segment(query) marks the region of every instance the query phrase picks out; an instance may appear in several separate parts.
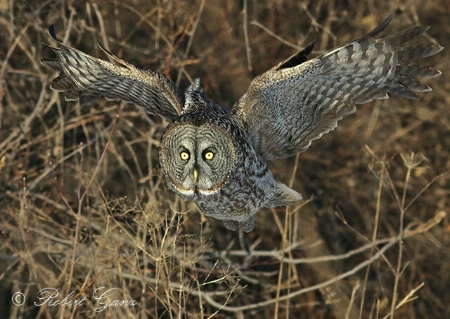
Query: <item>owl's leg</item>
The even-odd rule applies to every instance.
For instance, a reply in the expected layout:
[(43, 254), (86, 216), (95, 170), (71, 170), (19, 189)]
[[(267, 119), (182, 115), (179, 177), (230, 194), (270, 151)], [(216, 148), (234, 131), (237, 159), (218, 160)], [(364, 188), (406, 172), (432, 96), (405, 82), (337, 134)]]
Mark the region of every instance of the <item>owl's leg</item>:
[(228, 229), (232, 231), (238, 230), (237, 229), (239, 225), (240, 224), (236, 221), (232, 220), (223, 220), (224, 226)]
[(255, 223), (254, 216), (251, 217), (245, 221), (244, 222), (240, 222), (240, 225), (243, 231), (249, 233), (247, 232), (251, 232), (254, 228), (255, 227)]

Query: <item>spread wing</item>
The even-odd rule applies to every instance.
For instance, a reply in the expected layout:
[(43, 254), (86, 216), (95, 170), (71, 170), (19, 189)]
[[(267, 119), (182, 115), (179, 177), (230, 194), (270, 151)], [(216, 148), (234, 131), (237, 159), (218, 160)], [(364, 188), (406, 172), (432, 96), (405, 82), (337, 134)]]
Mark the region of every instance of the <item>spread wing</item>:
[(430, 28), (426, 26), (414, 27), (400, 33), (381, 39), (375, 39), (391, 22), (391, 15), (371, 32), (359, 39), (319, 57), (307, 61), (307, 55), (312, 51), (313, 43), (300, 52), (253, 80), (246, 94), (236, 103), (234, 110), (243, 116), (248, 125), (252, 141), (255, 147), (265, 160), (291, 156), (308, 148), (313, 140), (334, 129), (343, 116), (355, 112), (355, 105), (365, 103), (375, 99), (387, 99), (389, 93), (409, 98), (417, 98), (415, 92), (430, 92), (430, 87), (420, 82), (418, 78), (431, 78), (442, 73), (437, 70), (416, 64), (416, 60), (437, 54), (444, 48), (430, 44), (406, 46), (407, 42), (426, 32)]
[(57, 59), (43, 59), (41, 63), (62, 73), (52, 81), (51, 88), (65, 93), (66, 100), (76, 100), (82, 98), (93, 98), (102, 96), (110, 100), (121, 100), (135, 104), (144, 108), (148, 113), (162, 116), (170, 120), (175, 119), (181, 112), (184, 101), (182, 93), (170, 80), (158, 73), (147, 70), (141, 70), (101, 48), (104, 52), (116, 62), (115, 64), (93, 57), (78, 50), (59, 43), (59, 48), (49, 47), (57, 54)]

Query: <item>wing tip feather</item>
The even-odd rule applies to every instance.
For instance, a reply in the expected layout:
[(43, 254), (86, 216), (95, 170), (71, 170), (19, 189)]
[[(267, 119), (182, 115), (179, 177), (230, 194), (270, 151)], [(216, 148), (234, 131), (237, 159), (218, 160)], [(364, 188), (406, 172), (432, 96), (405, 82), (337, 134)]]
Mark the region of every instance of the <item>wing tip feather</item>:
[(393, 18), (393, 13), (392, 13), (387, 17), (376, 27), (365, 36), (372, 37), (376, 37), (376, 36), (381, 34), (389, 25), (391, 22)]

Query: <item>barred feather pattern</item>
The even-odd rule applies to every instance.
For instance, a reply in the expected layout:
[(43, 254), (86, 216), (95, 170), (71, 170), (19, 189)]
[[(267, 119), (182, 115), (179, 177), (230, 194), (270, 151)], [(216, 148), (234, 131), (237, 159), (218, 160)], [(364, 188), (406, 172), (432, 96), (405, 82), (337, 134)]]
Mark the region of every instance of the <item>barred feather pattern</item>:
[(158, 73), (148, 70), (141, 70), (101, 48), (116, 64), (111, 63), (91, 56), (73, 48), (60, 44), (59, 48), (49, 47), (57, 54), (57, 59), (43, 59), (41, 63), (62, 73), (52, 81), (51, 88), (65, 93), (66, 100), (90, 99), (102, 96), (110, 100), (122, 100), (143, 107), (149, 114), (161, 116), (169, 120), (175, 120), (181, 112), (184, 102), (183, 94), (179, 90), (170, 80)]
[(257, 149), (266, 160), (291, 156), (308, 148), (312, 142), (336, 127), (339, 120), (356, 110), (356, 105), (366, 103), (374, 99), (386, 99), (391, 94), (412, 99), (417, 98), (416, 92), (427, 92), (431, 90), (429, 86), (419, 81), (419, 78), (432, 78), (442, 73), (438, 70), (417, 64), (418, 60), (434, 55), (441, 51), (442, 47), (429, 44), (421, 45), (405, 46), (410, 41), (425, 33), (430, 27), (424, 26), (414, 27), (400, 33), (381, 39), (375, 39), (389, 24), (392, 17), (390, 16), (371, 32), (363, 37), (323, 55), (308, 61), (303, 57), (297, 65), (289, 60), (298, 58), (299, 53), (253, 80), (248, 91), (236, 105), (243, 114), (250, 128), (250, 134)]

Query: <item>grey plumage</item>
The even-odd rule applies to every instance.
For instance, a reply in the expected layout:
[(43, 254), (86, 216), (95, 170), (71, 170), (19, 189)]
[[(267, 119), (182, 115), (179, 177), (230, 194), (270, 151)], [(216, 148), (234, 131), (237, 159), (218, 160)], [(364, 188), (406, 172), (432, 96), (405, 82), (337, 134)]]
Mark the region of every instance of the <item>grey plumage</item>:
[(390, 16), (376, 28), (366, 35), (344, 46), (311, 60), (306, 59), (313, 48), (313, 42), (303, 50), (253, 80), (247, 92), (236, 103), (231, 111), (227, 111), (207, 98), (197, 81), (183, 95), (171, 81), (156, 72), (140, 70), (105, 51), (118, 65), (110, 63), (61, 44), (58, 48), (52, 48), (58, 58), (53, 60), (47, 59), (41, 63), (62, 72), (52, 83), (52, 88), (64, 92), (68, 100), (89, 96), (103, 96), (109, 99), (120, 99), (131, 102), (146, 109), (148, 113), (161, 115), (170, 121), (161, 140), (160, 153), (160, 162), (169, 187), (185, 200), (194, 201), (205, 214), (224, 221), (226, 227), (234, 231), (239, 225), (247, 232), (254, 228), (254, 217), (261, 207), (285, 206), (301, 201), (301, 195), (275, 179), (268, 169), (266, 161), (291, 156), (308, 148), (312, 142), (336, 127), (339, 120), (355, 111), (355, 106), (376, 99), (384, 99), (393, 94), (409, 98), (417, 98), (415, 92), (430, 92), (430, 87), (420, 82), (418, 78), (431, 78), (439, 75), (441, 71), (418, 65), (415, 61), (439, 53), (443, 48), (431, 44), (407, 46), (408, 42), (426, 32), (429, 27), (418, 26), (382, 39), (375, 39), (391, 22)]
[(62, 45), (58, 48), (49, 47), (57, 54), (57, 59), (44, 59), (40, 62), (49, 67), (62, 72), (60, 76), (53, 80), (51, 88), (65, 93), (65, 99), (69, 101), (89, 97), (93, 98), (103, 96), (110, 100), (122, 100), (133, 103), (144, 108), (150, 114), (162, 116), (170, 120), (176, 119), (181, 112), (184, 102), (183, 94), (179, 90), (170, 80), (158, 73), (148, 70), (141, 70), (101, 48), (104, 52), (114, 60), (118, 65), (88, 55), (76, 49)]

